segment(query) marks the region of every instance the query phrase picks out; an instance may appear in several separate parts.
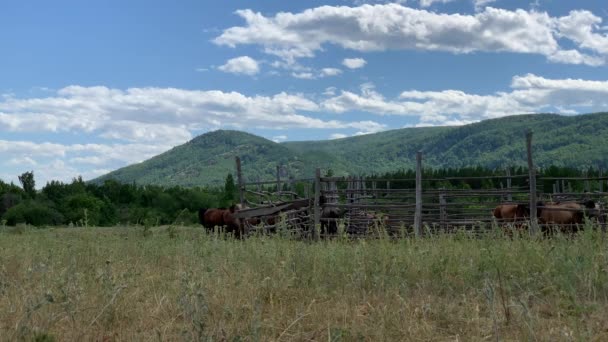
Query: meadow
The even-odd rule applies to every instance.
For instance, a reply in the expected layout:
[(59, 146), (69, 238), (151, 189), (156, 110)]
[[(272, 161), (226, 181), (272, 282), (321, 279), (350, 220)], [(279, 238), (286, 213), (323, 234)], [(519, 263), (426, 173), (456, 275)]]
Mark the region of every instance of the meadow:
[(608, 337), (608, 243), (602, 233), (589, 229), (575, 238), (562, 236), (541, 240), (526, 237), (504, 238), (499, 232), (480, 238), (471, 237), (464, 233), (432, 236), (421, 239), (386, 239), (352, 240), (344, 238), (315, 242), (293, 240), (278, 236), (260, 236), (241, 241), (206, 233), (199, 227), (165, 226), (158, 227), (66, 228), (17, 227), (0, 227), (0, 340), (71, 341), (93, 340), (102, 341), (312, 341), (504, 341), (509, 340), (558, 341), (565, 340), (606, 341)]

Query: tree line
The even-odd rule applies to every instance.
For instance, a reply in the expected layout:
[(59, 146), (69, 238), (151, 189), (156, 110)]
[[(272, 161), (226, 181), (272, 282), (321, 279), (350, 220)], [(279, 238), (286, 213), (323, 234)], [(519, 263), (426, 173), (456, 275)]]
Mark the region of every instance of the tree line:
[[(3, 225), (15, 225), (19, 223), (25, 223), (37, 226), (64, 225), (77, 226), (106, 226), (135, 224), (148, 225), (173, 224), (196, 224), (198, 220), (198, 208), (227, 207), (238, 201), (238, 190), (232, 175), (228, 173), (223, 187), (191, 187), (126, 184), (113, 180), (107, 180), (102, 184), (87, 183), (80, 177), (75, 178), (70, 182), (50, 181), (38, 191), (35, 186), (34, 172), (30, 171), (18, 176), (20, 186), (0, 180), (0, 219)], [(469, 177), (504, 176), (507, 172), (503, 169), (491, 169), (480, 167), (467, 167), (469, 168), (423, 169), (424, 188), (445, 188), (482, 189), (499, 188), (506, 185), (502, 179), (441, 180), (447, 177)], [(579, 177), (585, 175), (596, 178), (602, 172), (598, 169), (579, 170), (572, 168), (551, 166), (540, 170), (538, 174), (541, 179), (538, 183), (547, 193), (551, 191), (553, 181), (542, 181), (542, 177)], [(368, 176), (371, 178), (391, 180), (390, 188), (415, 188), (415, 170), (399, 170), (392, 172)], [(573, 191), (582, 192), (585, 188), (584, 181), (569, 181), (569, 186)], [(527, 177), (514, 177), (512, 181), (512, 187), (525, 187), (528, 183)], [(517, 167), (510, 170), (511, 176), (528, 175), (527, 168)], [(294, 186), (294, 191), (302, 198), (305, 193), (305, 183), (298, 182)], [(598, 189), (597, 181), (587, 182), (591, 189)], [(267, 186), (262, 189), (270, 192), (276, 190), (276, 186)], [(386, 183), (378, 180), (376, 187), (385, 187)], [(331, 176), (334, 172), (327, 170), (326, 176)], [(288, 190), (286, 182), (281, 190)], [(340, 186), (347, 186), (343, 181)]]
[(39, 191), (35, 190), (34, 172), (30, 171), (18, 176), (20, 186), (0, 180), (0, 219), (4, 224), (11, 225), (26, 223), (36, 226), (59, 225), (88, 226), (111, 226), (119, 224), (138, 224), (153, 225), (179, 223), (188, 224), (198, 223), (197, 213), (199, 208), (219, 207), (228, 206), (233, 203), (237, 197), (236, 188), (232, 175), (227, 176), (225, 186), (216, 188), (200, 187), (187, 188), (178, 186), (168, 187), (149, 185), (124, 184), (113, 180), (107, 180), (101, 185), (86, 182), (80, 177), (75, 178), (70, 182), (50, 181)]

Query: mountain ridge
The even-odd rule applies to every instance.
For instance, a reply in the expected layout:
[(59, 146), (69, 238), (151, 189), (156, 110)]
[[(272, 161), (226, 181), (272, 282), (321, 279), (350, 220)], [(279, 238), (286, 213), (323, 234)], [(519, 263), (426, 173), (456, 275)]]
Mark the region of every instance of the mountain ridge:
[(603, 167), (608, 166), (608, 147), (604, 143), (608, 138), (608, 113), (595, 113), (572, 116), (564, 116), (556, 114), (526, 114), (487, 120), (462, 126), (447, 126), (394, 129), (377, 133), (331, 140), (301, 141), (277, 143), (250, 133), (232, 130), (218, 130), (200, 135), (185, 143), (138, 164), (129, 165), (93, 180), (99, 182), (112, 178), (122, 182), (135, 182), (139, 184), (175, 185), (188, 186), (221, 185), (228, 173), (235, 174), (234, 157), (238, 155), (241, 159), (244, 178), (248, 181), (276, 178), (276, 165), (286, 165), (287, 174), (282, 177), (310, 178), (316, 167), (331, 168), (336, 175), (381, 173), (414, 167), (416, 151), (421, 150), (424, 154), (424, 167), (445, 168), (480, 166), (495, 168), (526, 165), (525, 132), (531, 129), (534, 133), (535, 166), (546, 167), (551, 165), (581, 168), (592, 166)]

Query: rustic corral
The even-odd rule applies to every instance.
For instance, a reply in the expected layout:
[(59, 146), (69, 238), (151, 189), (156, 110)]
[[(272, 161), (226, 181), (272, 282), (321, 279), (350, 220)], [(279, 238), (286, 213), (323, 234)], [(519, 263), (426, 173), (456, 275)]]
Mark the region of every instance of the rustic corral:
[[(281, 180), (281, 169), (277, 165), (277, 178), (273, 181), (245, 183), (242, 176), (240, 158), (236, 158), (239, 191), (241, 203), (250, 205), (254, 208), (238, 213), (240, 218), (262, 217), (260, 226), (247, 225), (247, 231), (275, 231), (279, 223), (286, 229), (303, 236), (318, 238), (318, 232), (322, 235), (334, 235), (340, 232), (353, 236), (375, 236), (380, 233), (392, 236), (421, 236), (425, 234), (448, 233), (463, 229), (477, 234), (492, 229), (497, 226), (504, 227), (517, 223), (517, 227), (528, 231), (533, 235), (557, 229), (575, 231), (585, 223), (585, 218), (594, 218), (605, 231), (605, 215), (602, 204), (604, 197), (603, 186), (608, 177), (537, 177), (532, 157), (532, 135), (529, 131), (526, 135), (528, 174), (512, 174), (508, 167), (503, 176), (423, 178), (423, 155), (420, 151), (416, 157), (417, 162), (416, 177), (412, 179), (386, 179), (371, 177), (322, 177), (318, 168), (314, 178)], [(520, 215), (508, 217), (495, 213), (499, 205), (516, 209)], [(299, 198), (292, 189), (295, 182), (305, 183), (306, 194), (304, 199)], [(578, 192), (572, 190), (572, 182), (584, 182), (584, 191)], [(277, 192), (263, 192), (261, 185), (276, 185)], [(571, 216), (571, 220), (557, 220), (554, 212), (559, 209), (562, 216)], [(552, 208), (553, 203), (570, 202), (574, 205), (566, 208), (561, 205)], [(585, 207), (584, 202), (594, 201), (593, 210)], [(591, 182), (599, 188), (591, 190)], [(257, 197), (257, 202), (247, 199)]]

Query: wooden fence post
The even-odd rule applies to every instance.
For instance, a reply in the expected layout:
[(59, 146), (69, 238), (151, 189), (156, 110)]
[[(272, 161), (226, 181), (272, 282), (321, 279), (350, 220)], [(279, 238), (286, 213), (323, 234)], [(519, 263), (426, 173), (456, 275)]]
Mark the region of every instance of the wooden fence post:
[(312, 231), (312, 236), (314, 240), (319, 240), (319, 235), (318, 235), (320, 227), (320, 214), (321, 216), (320, 205), (321, 182), (320, 180), (321, 172), (319, 168), (316, 168), (315, 175), (315, 187), (314, 210), (314, 225)]
[(415, 237), (422, 237), (422, 152), (418, 151), (416, 155), (416, 201), (414, 221), (414, 227)]
[(440, 212), (440, 226), (444, 233), (447, 231), (447, 205), (445, 195), (446, 194), (442, 192), (439, 196)]
[(599, 192), (602, 193), (603, 191), (603, 186), (604, 180), (600, 178), (604, 177), (603, 176), (603, 170), (601, 167), (599, 170)]
[(507, 200), (508, 202), (512, 202), (512, 195), (511, 191), (512, 185), (511, 171), (510, 168), (507, 168)]
[(588, 177), (588, 173), (586, 170), (584, 173), (585, 180), (584, 181), (584, 192), (590, 192), (590, 183)]
[(280, 165), (277, 165), (276, 168), (276, 174), (277, 192), (278, 199), (280, 202), (281, 194), (281, 183), (280, 172), (281, 168)]
[(532, 139), (533, 133), (529, 129), (526, 134), (527, 159), (529, 172), (529, 198), (530, 220), (530, 233), (534, 236), (538, 235), (539, 230), (537, 218), (537, 209), (536, 176), (536, 169), (534, 168), (532, 154)]
[(242, 176), (241, 167), (241, 163), (240, 159), (237, 155), (235, 158), (237, 173), (237, 180), (238, 184), (239, 196), (240, 204), (244, 206), (244, 188)]

